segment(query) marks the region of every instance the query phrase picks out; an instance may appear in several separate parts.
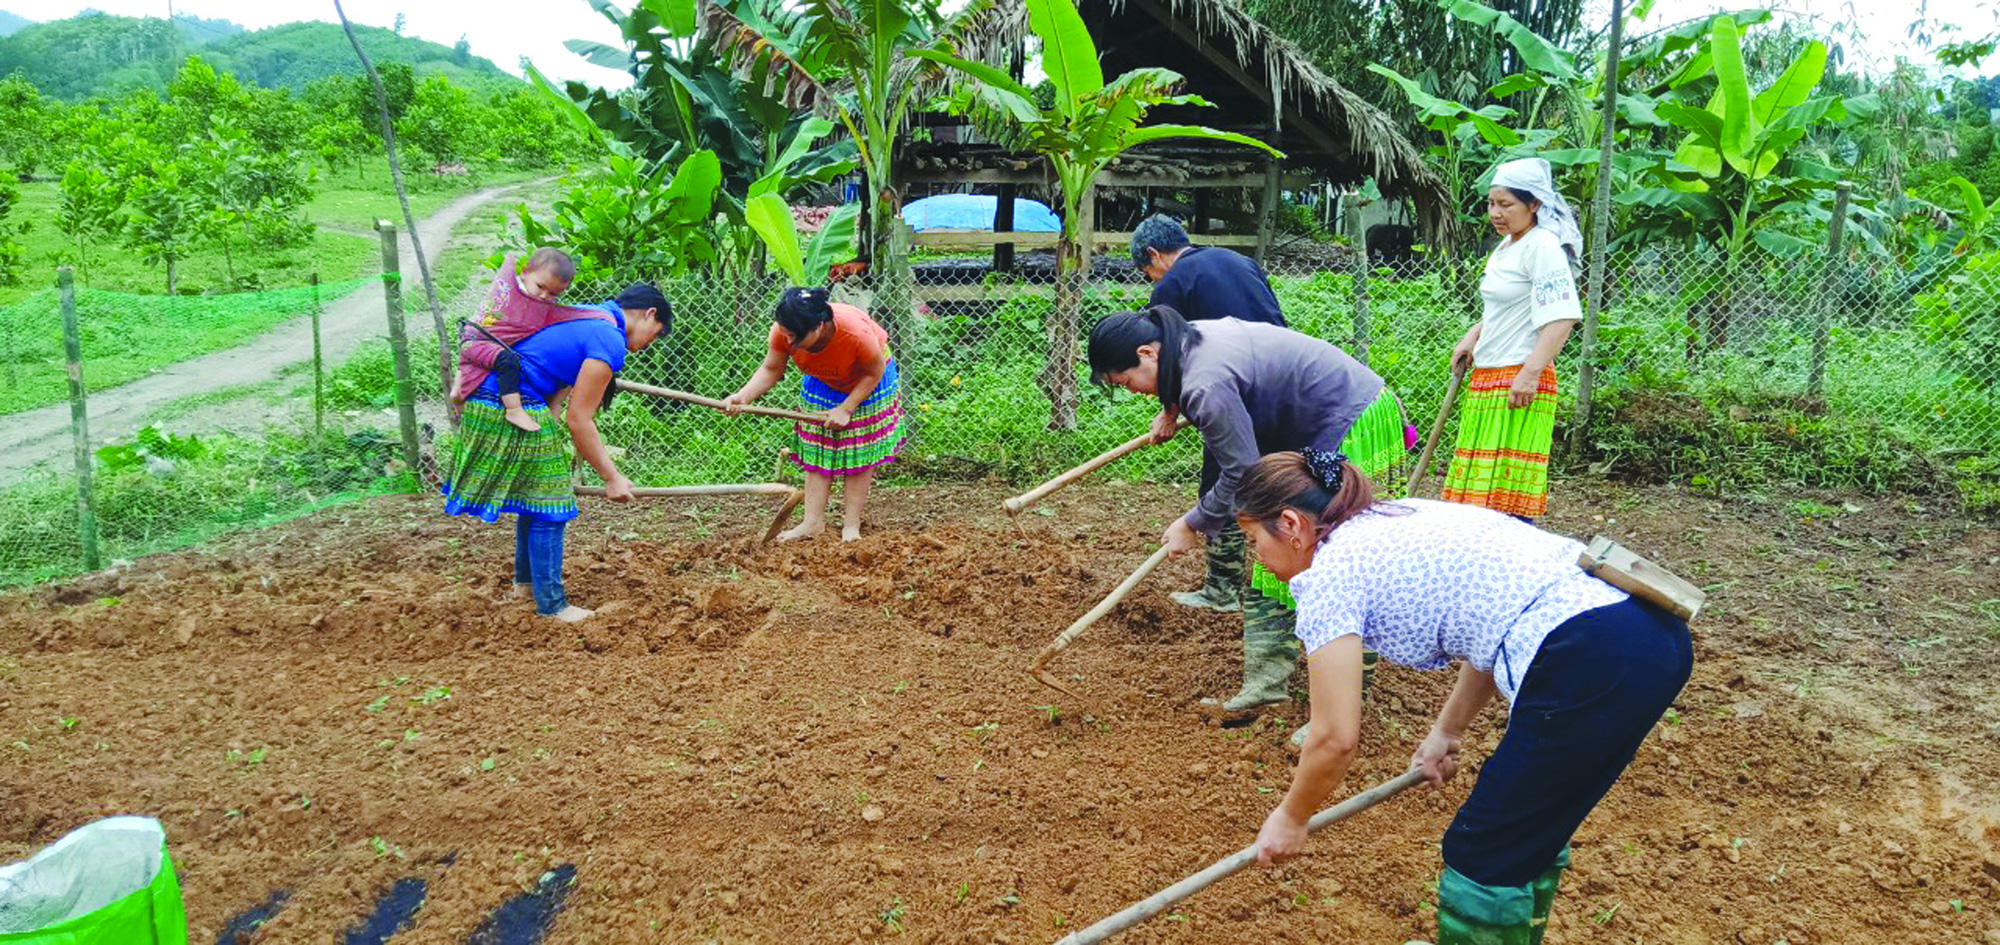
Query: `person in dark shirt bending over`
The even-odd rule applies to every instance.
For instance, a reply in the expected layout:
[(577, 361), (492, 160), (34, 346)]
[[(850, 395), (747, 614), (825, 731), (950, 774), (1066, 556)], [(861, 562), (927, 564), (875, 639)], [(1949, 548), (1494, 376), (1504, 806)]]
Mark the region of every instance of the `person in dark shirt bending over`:
[[(1288, 327), (1265, 272), (1255, 260), (1227, 248), (1192, 246), (1185, 228), (1171, 217), (1156, 214), (1142, 221), (1132, 236), (1131, 251), (1134, 263), (1154, 284), (1150, 305), (1170, 307), (1189, 322), (1229, 318)], [(1245, 538), (1232, 520), (1206, 545), (1207, 577), (1201, 589), (1172, 593), (1172, 599), (1185, 606), (1231, 612), (1241, 610), (1245, 573)], [(1200, 491), (1205, 496), (1219, 479), (1219, 465), (1204, 445)], [(1156, 443), (1172, 437), (1171, 407), (1155, 418), (1153, 431)]]

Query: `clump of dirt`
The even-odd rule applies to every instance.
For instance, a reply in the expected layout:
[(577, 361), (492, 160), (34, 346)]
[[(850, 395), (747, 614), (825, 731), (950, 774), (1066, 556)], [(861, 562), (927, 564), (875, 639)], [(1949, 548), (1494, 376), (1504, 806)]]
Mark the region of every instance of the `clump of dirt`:
[[(212, 940), (247, 909), (271, 907), (249, 941), (327, 941), (358, 927), (399, 883), (422, 880), (425, 905), (396, 943), (464, 942), (509, 907), (552, 922), (550, 942), (773, 941), (1044, 942), (1103, 917), (1246, 844), (1290, 779), (1286, 737), (1308, 714), (1297, 702), (1236, 728), (1202, 717), (1195, 700), (1231, 691), (1240, 670), (1240, 617), (1182, 609), (1166, 593), (1199, 584), (1200, 561), (1172, 561), (1050, 665), (1084, 700), (1043, 687), (1023, 672), (1036, 652), (1147, 557), (1156, 519), (1186, 505), (1176, 490), (1081, 486), (1051, 500), (1057, 516), (1006, 519), (999, 489), (885, 489), (863, 541), (760, 546), (768, 507), (721, 501), (697, 522), (654, 506), (589, 506), (570, 532), (568, 590), (600, 616), (576, 626), (540, 619), (513, 590), (507, 527), (440, 517), (432, 501), (382, 499), (0, 600), (0, 857), (18, 857), (105, 813), (148, 813), (166, 822), (197, 940)], [(1548, 526), (1572, 534), (1608, 532), (1710, 588), (1694, 680), (1579, 837), (1548, 941), (1968, 942), (2000, 935), (1993, 687), (1981, 656), (2000, 627), (2000, 533), (1923, 509), (1916, 500), (1833, 495), (1729, 503), (1595, 481), (1563, 483)], [(1294, 865), (1236, 876), (1124, 936), (1131, 941), (1395, 941), (1432, 934), (1426, 885), (1439, 871), (1437, 845), (1477, 767), (1442, 790), (1417, 789), (1331, 831)], [(1401, 772), (1451, 685), (1450, 675), (1384, 668), (1371, 695), (1352, 790)], [(1467, 738), (1473, 760), (1495, 745), (1505, 719), (1490, 711)]]

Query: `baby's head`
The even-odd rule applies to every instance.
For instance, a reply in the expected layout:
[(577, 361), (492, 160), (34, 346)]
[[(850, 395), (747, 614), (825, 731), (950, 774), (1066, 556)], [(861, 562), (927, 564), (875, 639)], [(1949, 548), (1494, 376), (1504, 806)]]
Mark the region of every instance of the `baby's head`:
[(573, 260), (566, 253), (551, 247), (540, 247), (530, 256), (520, 275), (520, 285), (523, 292), (531, 297), (545, 301), (552, 301), (571, 286), (576, 270)]

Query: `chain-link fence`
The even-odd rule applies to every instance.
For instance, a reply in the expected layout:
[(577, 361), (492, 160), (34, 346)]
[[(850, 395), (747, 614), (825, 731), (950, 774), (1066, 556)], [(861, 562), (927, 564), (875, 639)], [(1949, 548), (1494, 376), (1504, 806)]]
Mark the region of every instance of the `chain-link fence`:
[[(1704, 448), (1669, 456), (1638, 456), (1649, 444), (1626, 427), (1706, 429), (1715, 449), (1768, 434), (1799, 440), (1817, 434), (1874, 438), (1947, 460), (2000, 453), (2000, 272), (1947, 274), (1922, 287), (1803, 263), (1728, 274), (1723, 260), (1703, 250), (1654, 247), (1611, 257), (1593, 356), (1594, 423), (1581, 444), (1598, 462), (1648, 462), (1679, 475), (1731, 459)], [(902, 285), (837, 286), (890, 330), (912, 436), (897, 476), (1026, 479), (1064, 469), (1137, 434), (1158, 405), (1150, 400), (1073, 385), (1073, 411), (1057, 410), (1044, 383), (1056, 306), (1052, 260), (1046, 253), (1022, 255), (1010, 273), (995, 272), (987, 255), (920, 255)], [(1359, 274), (1346, 248), (1316, 244), (1274, 251), (1266, 267), (1291, 327), (1342, 346), (1382, 374), (1416, 425), (1428, 431), (1449, 382), (1448, 354), (1479, 314), (1479, 263), (1430, 262), (1417, 255), (1379, 260)], [(728, 418), (703, 408), (630, 396), (611, 408), (603, 428), (634, 481), (663, 484), (769, 479), (792, 434), (785, 421)], [(779, 283), (703, 277), (663, 284), (677, 314), (673, 333), (629, 362), (626, 378), (720, 398), (740, 387), (763, 357)], [(1098, 256), (1081, 304), (1080, 332), (1107, 313), (1144, 307), (1151, 288), (1120, 256)], [(1199, 459), (1190, 445), (1138, 453), (1105, 475), (1191, 480)], [(1579, 336), (1562, 353), (1559, 438), (1570, 438), (1585, 345)], [(1880, 470), (1826, 471), (1826, 484), (1893, 485)], [(763, 402), (800, 408), (796, 370)], [(609, 297), (621, 286), (609, 283), (572, 288), (576, 298)], [(1073, 429), (1051, 422), (1071, 412)]]
[[(1642, 472), (1727, 490), (1768, 469), (1767, 480), (1881, 488), (1908, 486), (1907, 466), (1975, 467), (1990, 483), (2000, 451), (2000, 267), (1975, 258), (1914, 277), (1899, 269), (1832, 269), (1819, 259), (1733, 271), (1705, 250), (1657, 246), (1612, 255), (1592, 358), (1592, 422), (1580, 431), (1573, 420), (1583, 367), (1583, 341), (1571, 340), (1558, 363), (1562, 391), (1557, 438), (1581, 445), (1580, 460), (1618, 473)], [(1051, 336), (1060, 336), (1052, 255), (1023, 252), (1002, 272), (987, 253), (919, 252), (906, 275), (835, 287), (889, 329), (911, 436), (892, 479), (1037, 481), (1139, 434), (1158, 407), (1151, 399), (1091, 388), (1075, 346), (1054, 364), (1074, 381), (1050, 384)], [(203, 416), (198, 403), (162, 411), (93, 452), (94, 491), (105, 560), (133, 556), (372, 491), (415, 486), (400, 463), (393, 377), (377, 288), (322, 286), (321, 297), (371, 306), (364, 347), (329, 357), (314, 412), (314, 372), (295, 368), (262, 409)], [(1360, 269), (1345, 246), (1300, 242), (1275, 246), (1265, 264), (1291, 327), (1343, 346), (1383, 375), (1415, 425), (1427, 432), (1446, 391), (1449, 351), (1478, 316), (1479, 264), (1403, 254)], [(164, 300), (84, 291), (77, 296), (85, 365), (94, 419), (118, 404), (117, 383), (250, 338), (269, 339), (310, 312), (309, 288), (248, 295)], [(794, 442), (791, 424), (627, 393), (608, 406), (600, 426), (627, 476), (646, 486), (795, 479), (779, 454)], [(676, 309), (673, 332), (628, 362), (625, 378), (720, 399), (740, 387), (763, 358), (781, 282), (767, 278), (699, 274), (659, 282)], [(46, 463), (23, 472), (21, 447), (7, 446), (0, 495), (0, 580), (14, 582), (83, 569), (76, 474), (64, 430)], [(46, 296), (0, 311), (0, 393), (9, 430), (64, 406), (60, 324)], [(1143, 307), (1151, 289), (1118, 251), (1097, 254), (1074, 328), (1080, 335), (1106, 313)], [(452, 448), (425, 313), (411, 317), (411, 368), (429, 443), (441, 454)], [(1198, 472), (1197, 438), (1186, 436), (1108, 467), (1101, 478), (1193, 482)], [(564, 298), (578, 304), (615, 296), (623, 281), (577, 284)], [(763, 403), (802, 408), (796, 370)], [(283, 357), (303, 363), (311, 347), (298, 340)], [(1438, 463), (1450, 456), (1448, 427)], [(467, 310), (476, 289), (453, 304)]]

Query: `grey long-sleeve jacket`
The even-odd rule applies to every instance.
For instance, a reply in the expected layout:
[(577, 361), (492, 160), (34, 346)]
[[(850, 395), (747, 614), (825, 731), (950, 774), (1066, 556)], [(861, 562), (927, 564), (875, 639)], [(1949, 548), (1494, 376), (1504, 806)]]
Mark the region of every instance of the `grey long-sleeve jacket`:
[(1207, 448), (1220, 467), (1220, 478), (1185, 518), (1191, 528), (1211, 536), (1234, 519), (1234, 502), (1242, 478), (1263, 454), (1311, 447), (1336, 451), (1354, 421), (1381, 393), (1385, 384), (1377, 374), (1334, 345), (1289, 329), (1231, 318), (1193, 323), (1189, 330), (1201, 338), (1182, 355), (1181, 412), (1201, 434)]

